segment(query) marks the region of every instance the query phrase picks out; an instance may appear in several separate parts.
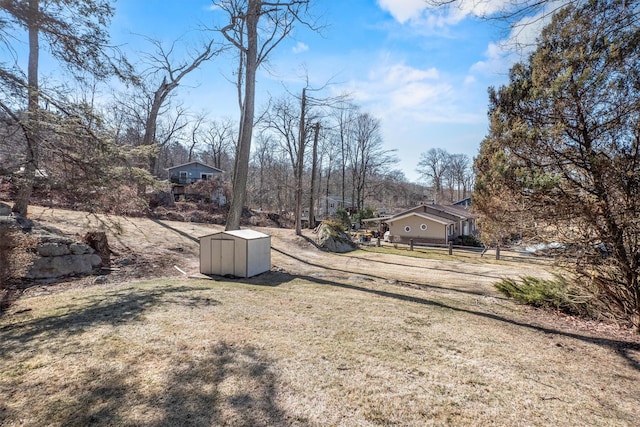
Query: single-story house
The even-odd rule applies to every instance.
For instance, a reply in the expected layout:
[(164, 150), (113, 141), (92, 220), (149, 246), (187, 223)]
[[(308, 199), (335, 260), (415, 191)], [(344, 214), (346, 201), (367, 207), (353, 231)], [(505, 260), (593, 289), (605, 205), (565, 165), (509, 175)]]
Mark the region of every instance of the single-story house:
[(400, 243), (408, 243), (411, 239), (415, 242), (439, 244), (446, 244), (463, 235), (476, 235), (475, 221), (476, 216), (461, 207), (430, 204), (425, 204), (404, 211), (390, 217), (386, 222), (389, 226), (390, 241)]
[(408, 243), (412, 240), (417, 243), (447, 244), (450, 239), (450, 235), (454, 222), (445, 218), (439, 217), (422, 212), (406, 211), (405, 213), (396, 215), (386, 220), (389, 227), (390, 241), (396, 243)]

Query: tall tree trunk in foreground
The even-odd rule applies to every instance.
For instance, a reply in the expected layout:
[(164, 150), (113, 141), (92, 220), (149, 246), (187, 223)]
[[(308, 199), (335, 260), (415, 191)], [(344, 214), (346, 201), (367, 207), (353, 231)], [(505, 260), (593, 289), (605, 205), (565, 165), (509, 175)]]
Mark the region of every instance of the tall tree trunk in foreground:
[(314, 195), (315, 191), (315, 187), (317, 163), (317, 149), (319, 133), (320, 124), (321, 123), (317, 122), (314, 127), (314, 135), (312, 157), (312, 167), (311, 174), (309, 206), (309, 229), (313, 229), (315, 225), (314, 217), (315, 205)]
[(233, 176), (233, 194), (225, 228), (227, 230), (239, 230), (242, 211), (246, 198), (246, 187), (248, 175), (255, 106), (255, 80), (258, 63), (258, 35), (257, 28), (262, 2), (258, 0), (250, 0), (246, 16), (247, 46), (244, 52), (245, 58), (245, 89), (241, 120), (235, 164), (236, 165)]
[(22, 176), (21, 176), (17, 195), (13, 206), (12, 211), (22, 216), (26, 216), (29, 202), (33, 189), (38, 160), (37, 156), (38, 150), (39, 124), (38, 125), (39, 108), (38, 104), (39, 96), (38, 76), (39, 54), (39, 29), (38, 25), (39, 7), (39, 0), (29, 0), (29, 13), (30, 19), (28, 23), (29, 54), (27, 80), (28, 78), (28, 115), (27, 124), (25, 128), (26, 150), (25, 163)]

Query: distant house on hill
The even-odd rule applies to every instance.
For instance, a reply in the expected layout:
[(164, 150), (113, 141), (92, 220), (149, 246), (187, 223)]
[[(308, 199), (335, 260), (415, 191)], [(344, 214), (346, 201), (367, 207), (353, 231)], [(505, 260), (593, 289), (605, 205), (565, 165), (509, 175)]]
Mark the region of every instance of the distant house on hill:
[[(314, 220), (317, 222), (321, 221), (335, 215), (338, 209), (345, 209), (349, 213), (352, 209), (352, 202), (348, 200), (344, 200), (328, 196), (322, 196), (316, 201), (314, 209)], [(305, 221), (309, 221), (309, 208), (303, 207), (300, 220)]]
[(183, 185), (193, 184), (201, 180), (211, 180), (218, 176), (220, 177), (223, 175), (224, 171), (197, 161), (190, 162), (168, 168), (170, 182), (174, 184)]
[(476, 216), (463, 208), (450, 205), (446, 206), (433, 204), (425, 204), (404, 211), (392, 216), (385, 221), (389, 226), (390, 241), (398, 243), (407, 243), (411, 240), (418, 243), (446, 244), (454, 241), (463, 235), (476, 235), (475, 221)]
[(472, 201), (471, 197), (467, 197), (452, 204), (452, 206), (463, 207), (461, 208), (469, 209), (471, 206)]
[[(199, 182), (212, 180), (223, 177), (224, 171), (214, 167), (210, 166), (198, 161), (193, 161), (168, 168), (169, 180), (172, 185), (172, 193), (176, 201), (182, 197), (186, 198), (190, 196), (195, 196), (189, 190), (189, 186)], [(220, 186), (210, 196), (211, 200), (220, 205), (226, 204), (226, 199)]]

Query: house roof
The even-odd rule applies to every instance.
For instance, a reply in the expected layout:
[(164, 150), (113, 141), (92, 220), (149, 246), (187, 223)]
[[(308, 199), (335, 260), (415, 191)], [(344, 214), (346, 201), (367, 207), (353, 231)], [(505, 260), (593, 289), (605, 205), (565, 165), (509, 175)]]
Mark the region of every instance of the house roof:
[(398, 221), (405, 219), (409, 217), (416, 216), (427, 220), (446, 225), (454, 224), (454, 221), (448, 220), (448, 219), (424, 213), (420, 213), (411, 211), (394, 216), (384, 222), (390, 223)]
[(451, 205), (456, 206), (460, 206), (464, 207), (466, 206), (470, 206), (472, 202), (472, 198), (471, 197), (467, 197), (463, 199), (455, 202)]
[(449, 205), (445, 206), (439, 206), (446, 212), (463, 217), (466, 219), (470, 219), (477, 218), (477, 215), (473, 214), (474, 213), (469, 212), (469, 210), (461, 206), (455, 205)]
[(391, 218), (391, 216), (379, 216), (381, 217), (376, 217), (372, 218), (362, 219), (361, 222), (385, 222)]
[[(392, 218), (404, 215), (410, 212), (414, 212), (417, 210), (422, 210), (429, 209), (433, 211), (437, 211), (446, 214), (459, 218), (460, 220), (464, 220), (477, 218), (477, 216), (471, 213), (467, 210), (461, 207), (449, 205), (426, 204), (414, 207), (393, 215)], [(440, 217), (438, 214), (433, 212), (428, 215), (436, 216)], [(426, 213), (424, 212), (418, 212), (421, 213)]]
[(170, 171), (176, 169), (190, 165), (194, 165), (195, 164), (203, 166), (217, 172), (223, 173), (224, 171), (215, 167), (208, 165), (198, 161), (191, 161), (193, 162), (189, 162), (178, 165), (168, 168), (166, 169)]

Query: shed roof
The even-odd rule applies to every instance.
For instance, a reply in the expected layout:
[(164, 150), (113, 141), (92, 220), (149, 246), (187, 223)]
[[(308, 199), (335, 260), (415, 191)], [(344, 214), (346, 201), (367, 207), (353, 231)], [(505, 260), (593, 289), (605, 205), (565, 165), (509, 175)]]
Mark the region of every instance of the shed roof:
[(243, 229), (239, 230), (224, 231), (213, 233), (206, 235), (200, 237), (201, 239), (206, 237), (215, 235), (220, 234), (225, 234), (241, 238), (245, 240), (249, 240), (265, 238), (270, 237), (270, 236), (264, 233), (249, 229)]
[(228, 234), (248, 240), (253, 239), (257, 239), (269, 237), (267, 234), (253, 230), (249, 229), (242, 229), (240, 230), (225, 231), (224, 233)]

